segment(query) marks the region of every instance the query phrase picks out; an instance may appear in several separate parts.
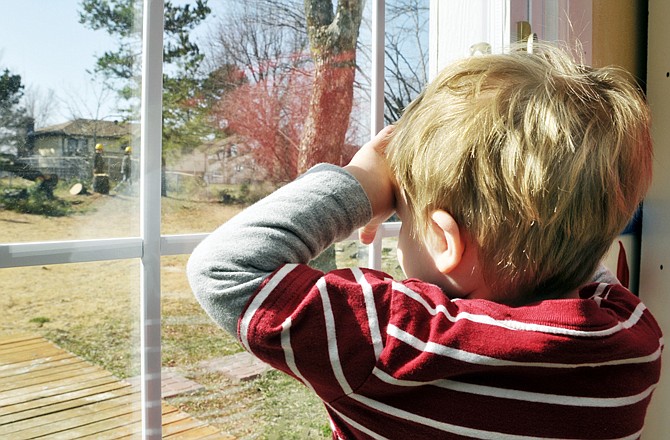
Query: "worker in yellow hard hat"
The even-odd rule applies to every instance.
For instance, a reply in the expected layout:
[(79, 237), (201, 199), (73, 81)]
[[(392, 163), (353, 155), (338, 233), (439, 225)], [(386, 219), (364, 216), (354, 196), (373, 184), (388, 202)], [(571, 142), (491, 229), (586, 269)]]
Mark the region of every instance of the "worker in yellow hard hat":
[(122, 160), (121, 168), (122, 174), (122, 182), (132, 183), (132, 165), (131, 156), (132, 150), (131, 146), (127, 146), (124, 151), (124, 156)]
[(104, 160), (102, 156), (103, 149), (103, 145), (99, 142), (95, 147), (95, 151), (93, 165), (93, 174), (105, 174), (105, 165)]

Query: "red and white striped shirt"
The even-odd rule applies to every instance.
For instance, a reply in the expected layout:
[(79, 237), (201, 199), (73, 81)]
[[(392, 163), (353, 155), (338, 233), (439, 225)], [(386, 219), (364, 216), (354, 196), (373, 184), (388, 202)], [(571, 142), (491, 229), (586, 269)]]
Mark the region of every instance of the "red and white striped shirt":
[(502, 440), (541, 439), (639, 439), (647, 407), (660, 375), (662, 340), (661, 330), (642, 302), (620, 285), (590, 284), (580, 290), (580, 299), (550, 300), (515, 308), (484, 300), (450, 300), (438, 287), (418, 280), (394, 281), (381, 272), (358, 268), (333, 271), (325, 275), (307, 266), (291, 264), (277, 269), (250, 300), (238, 323), (238, 335), (245, 348), (274, 367), (291, 375), (315, 391), (327, 406), (336, 439), (452, 439), (469, 438)]

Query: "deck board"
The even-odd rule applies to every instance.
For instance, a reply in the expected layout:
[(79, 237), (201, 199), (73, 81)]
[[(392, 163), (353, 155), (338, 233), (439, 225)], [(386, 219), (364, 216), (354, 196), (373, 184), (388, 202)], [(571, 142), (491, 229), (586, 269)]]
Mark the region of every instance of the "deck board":
[[(0, 439), (25, 440), (36, 438), (51, 438), (68, 439), (72, 438), (107, 439), (140, 438), (141, 430), (140, 388), (117, 378), (107, 371), (68, 352), (39, 336), (26, 334), (10, 336), (0, 336)], [(204, 440), (223, 439), (230, 440), (234, 437), (223, 435), (214, 427), (194, 418), (172, 406), (162, 403), (163, 439), (200, 439)]]

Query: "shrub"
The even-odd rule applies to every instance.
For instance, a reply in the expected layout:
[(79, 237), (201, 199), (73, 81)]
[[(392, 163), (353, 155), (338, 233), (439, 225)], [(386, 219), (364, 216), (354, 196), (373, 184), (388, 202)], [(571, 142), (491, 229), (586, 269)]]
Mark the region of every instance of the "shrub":
[(64, 201), (50, 196), (40, 189), (39, 185), (34, 185), (28, 188), (8, 188), (3, 190), (0, 194), (0, 204), (5, 209), (21, 213), (32, 214), (36, 214), (53, 217), (65, 216), (71, 213), (71, 208), (70, 204)]

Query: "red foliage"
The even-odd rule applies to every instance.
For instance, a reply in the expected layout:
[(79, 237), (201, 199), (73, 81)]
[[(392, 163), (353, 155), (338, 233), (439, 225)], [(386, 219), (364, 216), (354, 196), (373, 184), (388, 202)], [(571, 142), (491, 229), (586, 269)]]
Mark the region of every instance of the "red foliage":
[(298, 173), (297, 168), (298, 148), (305, 118), (308, 110), (312, 84), (312, 76), (307, 72), (294, 69), (280, 73), (274, 72), (274, 76), (266, 76), (258, 82), (244, 84), (229, 93), (220, 101), (214, 113), (217, 119), (224, 122), (228, 130), (242, 137), (247, 144), (240, 149), (240, 154), (248, 153), (252, 155), (257, 165), (266, 171), (268, 180), (275, 182), (286, 182), (294, 179)]
[[(342, 80), (335, 81), (332, 75), (340, 74), (342, 70), (346, 70), (347, 76), (353, 75), (353, 68), (347, 69), (333, 69), (326, 85), (320, 84), (323, 93), (314, 95), (315, 75), (315, 66), (302, 54), (281, 59), (281, 64), (275, 61), (248, 68), (251, 77), (256, 78), (257, 82), (246, 82), (225, 94), (213, 110), (213, 115), (220, 125), (244, 139), (244, 145), (238, 147), (238, 154), (251, 154), (257, 165), (265, 171), (267, 180), (276, 183), (288, 182), (296, 178), (300, 172), (305, 171), (305, 161), (310, 166), (323, 160), (340, 165), (347, 163), (358, 148), (350, 139), (356, 138), (357, 123), (347, 130), (351, 109), (351, 91), (344, 97), (337, 94), (344, 87), (337, 87)], [(318, 109), (315, 127), (315, 113), (310, 114), (310, 107), (313, 103)], [(324, 78), (319, 77), (320, 82), (324, 84)], [(343, 139), (346, 131), (347, 139)], [(317, 68), (317, 74), (322, 70)]]

